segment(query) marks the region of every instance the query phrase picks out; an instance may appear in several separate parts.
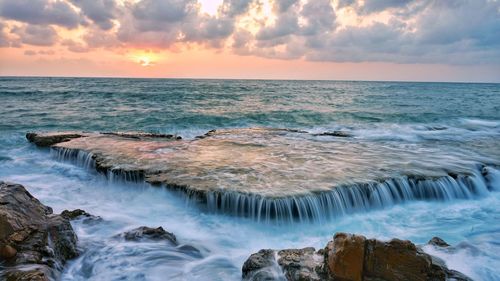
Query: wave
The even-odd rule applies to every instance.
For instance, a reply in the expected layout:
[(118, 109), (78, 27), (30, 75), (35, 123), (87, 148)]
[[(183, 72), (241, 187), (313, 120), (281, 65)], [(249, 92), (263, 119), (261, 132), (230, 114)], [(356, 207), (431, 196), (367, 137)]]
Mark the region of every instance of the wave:
[(354, 138), (362, 140), (379, 141), (404, 141), (408, 142), (431, 141), (462, 141), (474, 138), (491, 137), (500, 137), (500, 121), (496, 120), (468, 119), (463, 118), (450, 122), (423, 124), (417, 124), (379, 123), (367, 125), (348, 126), (344, 125), (335, 125), (316, 127), (311, 129), (301, 128), (307, 130), (313, 133), (321, 133), (327, 131), (341, 131), (353, 136)]

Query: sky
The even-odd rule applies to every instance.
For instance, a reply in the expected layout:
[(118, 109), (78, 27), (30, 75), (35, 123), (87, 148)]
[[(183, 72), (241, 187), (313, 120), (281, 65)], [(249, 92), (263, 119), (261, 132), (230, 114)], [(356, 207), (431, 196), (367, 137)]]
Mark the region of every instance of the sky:
[(500, 0), (224, 0), (0, 0), (0, 75), (27, 76), (73, 76), (199, 78), (375, 80), (493, 82), (500, 82)]

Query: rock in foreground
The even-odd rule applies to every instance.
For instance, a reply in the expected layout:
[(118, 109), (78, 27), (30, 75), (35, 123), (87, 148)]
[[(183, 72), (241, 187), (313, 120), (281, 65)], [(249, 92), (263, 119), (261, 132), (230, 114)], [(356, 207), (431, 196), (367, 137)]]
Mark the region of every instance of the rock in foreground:
[(22, 185), (0, 182), (0, 260), (4, 267), (3, 278), (8, 281), (21, 280), (46, 280), (57, 278), (66, 261), (78, 255), (76, 246), (77, 238), (68, 220), (62, 216), (53, 214), (52, 209), (42, 204), (28, 192)]
[(168, 241), (174, 245), (177, 245), (177, 240), (174, 234), (166, 231), (161, 227), (154, 228), (145, 226), (142, 226), (123, 233), (118, 235), (126, 240), (137, 241), (145, 239), (154, 240), (161, 240)]
[[(374, 239), (367, 239), (363, 236), (341, 233), (337, 233), (324, 249), (317, 251), (312, 248), (281, 250), (282, 251), (263, 250), (251, 255), (243, 266), (243, 279), (248, 280), (277, 280), (284, 279), (292, 281), (309, 281), (330, 280), (353, 281), (395, 281), (399, 280), (434, 281), (451, 279), (455, 280), (470, 281), (471, 279), (460, 273), (449, 269), (445, 266), (444, 262), (423, 252), (410, 241), (395, 239), (388, 242), (384, 242)], [(277, 272), (283, 272), (284, 277), (276, 277)]]

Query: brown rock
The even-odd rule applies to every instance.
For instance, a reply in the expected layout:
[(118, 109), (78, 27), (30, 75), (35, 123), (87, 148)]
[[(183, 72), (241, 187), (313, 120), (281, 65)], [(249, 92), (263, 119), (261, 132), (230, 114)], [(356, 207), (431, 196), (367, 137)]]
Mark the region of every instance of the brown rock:
[[(285, 280), (292, 281), (393, 281), (407, 280), (418, 281), (442, 281), (446, 280), (473, 281), (468, 277), (453, 270), (448, 269), (442, 260), (424, 253), (411, 242), (406, 240), (394, 239), (388, 242), (379, 241), (374, 239), (367, 240), (364, 236), (344, 233), (337, 233), (324, 249), (315, 252), (314, 248), (292, 249), (278, 251), (270, 250), (263, 250), (250, 256), (243, 266), (243, 276), (245, 280), (257, 281), (262, 280), (276, 280), (276, 274), (284, 274)], [(276, 257), (279, 268), (276, 269)]]
[(83, 134), (77, 133), (63, 133), (43, 134), (45, 135), (34, 133), (27, 133), (26, 138), (31, 142), (41, 147), (48, 147), (58, 143), (65, 142), (66, 142), (72, 139), (83, 137)]
[(363, 268), (366, 238), (364, 236), (341, 233), (337, 233), (334, 237), (333, 243), (329, 243), (327, 247), (327, 259), (328, 269), (331, 275), (337, 280), (362, 281), (363, 279)]
[(364, 264), (364, 275), (370, 278), (376, 278), (389, 281), (404, 280), (426, 281), (431, 280), (445, 280), (445, 272), (439, 267), (433, 265), (431, 257), (417, 249), (412, 242), (405, 240), (394, 239), (388, 242), (383, 242), (373, 239), (369, 239), (366, 244), (366, 248)]
[(6, 245), (0, 249), (0, 255), (2, 258), (9, 259), (15, 257), (17, 253), (17, 250), (11, 246), (10, 245)]
[(20, 185), (10, 183), (0, 182), (0, 260), (5, 260), (4, 269), (0, 277), (9, 280), (48, 280), (48, 278), (56, 278), (65, 262), (78, 254), (76, 247), (77, 238), (68, 220), (59, 215), (52, 214), (52, 209), (42, 204)]

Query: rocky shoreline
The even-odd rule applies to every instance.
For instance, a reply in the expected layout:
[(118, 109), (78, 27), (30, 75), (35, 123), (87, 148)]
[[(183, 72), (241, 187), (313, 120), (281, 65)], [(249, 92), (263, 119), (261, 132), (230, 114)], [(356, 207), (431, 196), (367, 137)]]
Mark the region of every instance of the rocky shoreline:
[[(265, 249), (251, 255), (242, 266), (242, 279), (255, 281), (268, 280), (308, 281), (329, 280), (358, 281), (427, 280), (446, 280), (471, 281), (468, 277), (456, 271), (448, 269), (443, 261), (424, 252), (411, 242), (397, 239), (385, 242), (353, 234), (337, 233), (326, 247), (317, 251), (313, 248), (276, 250)], [(0, 276), (9, 281), (20, 281), (33, 280), (38, 281), (57, 280), (67, 261), (78, 256), (77, 239), (69, 220), (84, 219), (98, 221), (102, 219), (79, 209), (71, 211), (66, 210), (59, 214), (54, 214), (51, 208), (42, 204), (21, 185), (12, 183), (0, 182)], [(200, 251), (190, 245), (179, 245), (176, 236), (160, 227), (154, 228), (142, 226), (120, 234), (115, 238), (138, 242), (145, 240), (155, 241), (162, 240), (192, 255), (201, 257)], [(452, 247), (435, 236), (428, 243), (436, 247)]]
[(52, 209), (42, 204), (28, 192), (22, 185), (0, 182), (0, 256), (2, 269), (2, 275), (6, 281), (25, 280), (46, 280), (57, 279), (66, 261), (78, 256), (77, 243), (77, 237), (67, 217), (53, 213)]
[[(251, 255), (244, 264), (242, 270), (242, 276), (244, 280), (258, 281), (267, 280), (307, 281), (335, 280), (348, 281), (396, 281), (400, 280), (431, 281), (447, 280), (466, 281), (473, 280), (459, 272), (447, 268), (444, 261), (436, 257), (423, 252), (419, 247), (407, 240), (393, 239), (387, 242), (367, 238), (361, 235), (341, 233), (336, 233), (333, 238), (324, 248), (317, 251), (313, 248), (275, 250), (265, 249)], [(428, 243), (437, 247), (450, 247), (447, 243), (435, 236)]]

